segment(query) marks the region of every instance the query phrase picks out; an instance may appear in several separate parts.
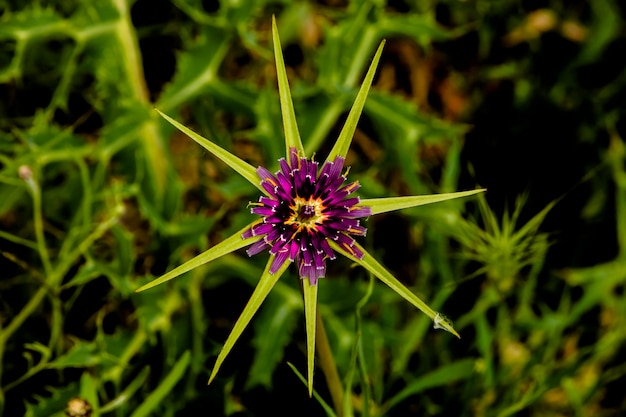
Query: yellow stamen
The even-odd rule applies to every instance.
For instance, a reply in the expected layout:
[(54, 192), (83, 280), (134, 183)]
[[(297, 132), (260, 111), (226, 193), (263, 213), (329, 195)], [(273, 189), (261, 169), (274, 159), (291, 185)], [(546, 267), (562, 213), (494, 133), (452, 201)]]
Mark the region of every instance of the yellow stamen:
[(350, 193), (357, 188), (359, 184), (358, 181), (357, 181), (350, 184), (346, 187), (346, 190)]
[[(290, 205), (291, 215), (283, 222), (288, 225), (294, 225), (298, 228), (292, 233), (292, 240), (299, 233), (305, 230), (309, 232), (317, 231), (317, 226), (329, 217), (323, 213), (324, 208), (323, 201), (319, 198), (313, 198), (305, 199), (300, 197), (296, 197), (292, 205)], [(303, 210), (308, 210), (311, 212), (304, 213)]]

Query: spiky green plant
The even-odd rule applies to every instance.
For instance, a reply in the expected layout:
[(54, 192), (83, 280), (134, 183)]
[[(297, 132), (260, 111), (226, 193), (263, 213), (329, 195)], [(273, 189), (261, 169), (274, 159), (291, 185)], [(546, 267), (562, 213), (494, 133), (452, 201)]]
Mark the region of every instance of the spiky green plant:
[(279, 161), (281, 169), (274, 174), (262, 167), (254, 167), (159, 111), (166, 120), (228, 165), (263, 193), (258, 203), (252, 203), (252, 213), (262, 216), (225, 240), (162, 276), (141, 287), (136, 291), (143, 291), (165, 282), (231, 252), (249, 246), (248, 252), (251, 256), (267, 248), (270, 253), (269, 260), (249, 301), (238, 319), (219, 354), (208, 382), (213, 380), (226, 357), (270, 291), (292, 261), (298, 262), (303, 287), (307, 338), (308, 395), (312, 395), (316, 328), (318, 278), (324, 277), (326, 260), (335, 258), (336, 251), (366, 269), (433, 320), (435, 328), (441, 328), (459, 337), (449, 320), (435, 311), (403, 285), (351, 236), (365, 236), (365, 229), (359, 223), (358, 218), (482, 193), (482, 189), (462, 192), (430, 195), (382, 198), (362, 200), (348, 196), (358, 188), (358, 181), (344, 185), (346, 177), (341, 171), (384, 46), (384, 40), (379, 46), (341, 132), (320, 171), (317, 162), (306, 158), (297, 124), (275, 19), (272, 20), (272, 29), (280, 99), (285, 137), (286, 158)]

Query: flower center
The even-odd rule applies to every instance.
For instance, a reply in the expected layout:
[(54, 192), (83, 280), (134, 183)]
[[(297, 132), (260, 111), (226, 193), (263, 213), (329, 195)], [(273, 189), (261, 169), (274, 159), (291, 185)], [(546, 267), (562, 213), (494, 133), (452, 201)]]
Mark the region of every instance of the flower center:
[(316, 224), (321, 224), (326, 217), (322, 212), (324, 207), (321, 199), (317, 198), (313, 198), (305, 199), (301, 197), (295, 197), (292, 206), (290, 204), (291, 214), (285, 222), (287, 224), (293, 224), (297, 226), (303, 226), (309, 228), (315, 228)]

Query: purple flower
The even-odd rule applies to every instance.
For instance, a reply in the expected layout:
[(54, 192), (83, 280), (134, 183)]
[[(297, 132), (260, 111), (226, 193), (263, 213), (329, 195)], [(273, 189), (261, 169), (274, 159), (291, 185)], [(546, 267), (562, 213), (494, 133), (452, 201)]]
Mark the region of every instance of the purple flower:
[(329, 239), (358, 259), (362, 259), (363, 253), (355, 244), (353, 236), (365, 236), (367, 229), (360, 225), (359, 218), (371, 216), (371, 208), (358, 206), (359, 198), (349, 196), (361, 186), (357, 181), (346, 184), (347, 178), (342, 172), (345, 158), (337, 156), (333, 161), (325, 163), (320, 171), (318, 162), (301, 157), (293, 146), (289, 153), (289, 162), (283, 158), (279, 159), (280, 170), (273, 174), (261, 166), (257, 170), (263, 188), (268, 192), (269, 196), (260, 196), (258, 203), (250, 203), (252, 213), (263, 217), (243, 233), (243, 239), (260, 235), (260, 239), (247, 250), (249, 257), (269, 248), (269, 253), (275, 256), (269, 270), (273, 274), (288, 260), (297, 262), (300, 277), (309, 279), (310, 285), (315, 285), (318, 279), (324, 277), (326, 272), (326, 260), (337, 258), (328, 242)]
[(261, 217), (215, 246), (136, 290), (142, 291), (168, 281), (197, 267), (241, 248), (248, 247), (247, 254), (251, 256), (268, 249), (270, 257), (256, 287), (218, 356), (209, 381), (213, 380), (226, 357), (266, 297), (291, 262), (297, 262), (301, 279), (308, 278), (302, 285), (307, 339), (307, 363), (309, 396), (312, 392), (317, 316), (317, 280), (326, 276), (326, 259), (335, 259), (337, 252), (363, 267), (432, 319), (436, 328), (444, 329), (459, 336), (446, 317), (435, 311), (403, 285), (370, 254), (354, 240), (354, 236), (365, 236), (366, 232), (359, 219), (373, 215), (471, 195), (484, 191), (480, 190), (432, 195), (391, 197), (368, 199), (361, 202), (358, 197), (350, 195), (360, 187), (358, 182), (347, 182), (346, 173), (342, 175), (345, 159), (381, 55), (384, 41), (379, 45), (344, 126), (321, 169), (316, 161), (306, 159), (296, 121), (275, 19), (272, 19), (272, 28), (281, 108), (285, 135), (287, 157), (279, 160), (280, 169), (274, 174), (262, 167), (256, 168), (159, 111), (166, 120), (235, 170), (264, 194), (258, 201), (250, 204), (252, 213)]

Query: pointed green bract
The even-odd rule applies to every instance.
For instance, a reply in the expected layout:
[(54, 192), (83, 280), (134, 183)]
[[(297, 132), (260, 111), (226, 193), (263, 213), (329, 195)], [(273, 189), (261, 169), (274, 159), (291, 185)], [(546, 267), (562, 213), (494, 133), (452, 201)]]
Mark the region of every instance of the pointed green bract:
[(245, 239), (241, 238), (242, 233), (256, 223), (255, 221), (223, 241), (207, 250), (181, 265), (158, 278), (144, 285), (135, 291), (140, 292), (161, 284), (222, 256), (251, 244), (258, 240), (258, 237), (252, 237)]
[(343, 249), (332, 241), (329, 241), (332, 248), (356, 263), (360, 265), (373, 274), (384, 283), (390, 287), (391, 289), (423, 312), (435, 322), (435, 328), (441, 328), (451, 333), (460, 338), (459, 334), (454, 329), (450, 321), (444, 318), (444, 316), (430, 308), (427, 304), (414, 294), (399, 281), (388, 271), (370, 254), (361, 246), (355, 242), (354, 246), (361, 250), (364, 255), (362, 259), (358, 259), (350, 253)]
[(275, 60), (276, 66), (281, 110), (285, 135), (286, 155), (290, 155), (290, 148), (296, 148), (302, 157), (305, 155), (304, 150), (299, 133), (292, 100), (282, 52), (281, 45), (275, 18), (273, 15), (272, 20), (272, 30), (274, 49)]
[(384, 198), (364, 199), (357, 205), (365, 207), (370, 207), (372, 211), (372, 215), (429, 204), (435, 203), (458, 198), (465, 197), (480, 193), (486, 191), (486, 189), (477, 189), (468, 191), (451, 193), (447, 193), (428, 195)]
[(345, 123), (339, 136), (328, 156), (326, 162), (332, 161), (338, 156), (345, 158), (349, 148), (361, 114), (377, 68), (378, 63), (382, 53), (383, 48), (385, 44), (385, 39), (380, 44), (372, 61), (370, 66)]
[(307, 359), (308, 381), (309, 396), (312, 397), (313, 387), (314, 360), (315, 356), (316, 318), (316, 311), (318, 287), (317, 285), (311, 285), (308, 279), (303, 279), (303, 289), (304, 297), (305, 315), (307, 346)]
[(179, 130), (184, 133), (212, 154), (218, 158), (238, 173), (267, 196), (267, 191), (261, 186), (260, 181), (255, 168), (251, 165), (217, 145), (198, 134), (170, 117), (164, 113), (157, 109), (155, 109), (161, 116)]
[(212, 382), (223, 362), (263, 302), (275, 284), (287, 268), (292, 261), (287, 260), (273, 275), (269, 271), (270, 267), (274, 259), (274, 255), (271, 255), (267, 263), (264, 271), (260, 279), (243, 311), (237, 320), (222, 349), (218, 355), (215, 365), (209, 379), (208, 384)]

